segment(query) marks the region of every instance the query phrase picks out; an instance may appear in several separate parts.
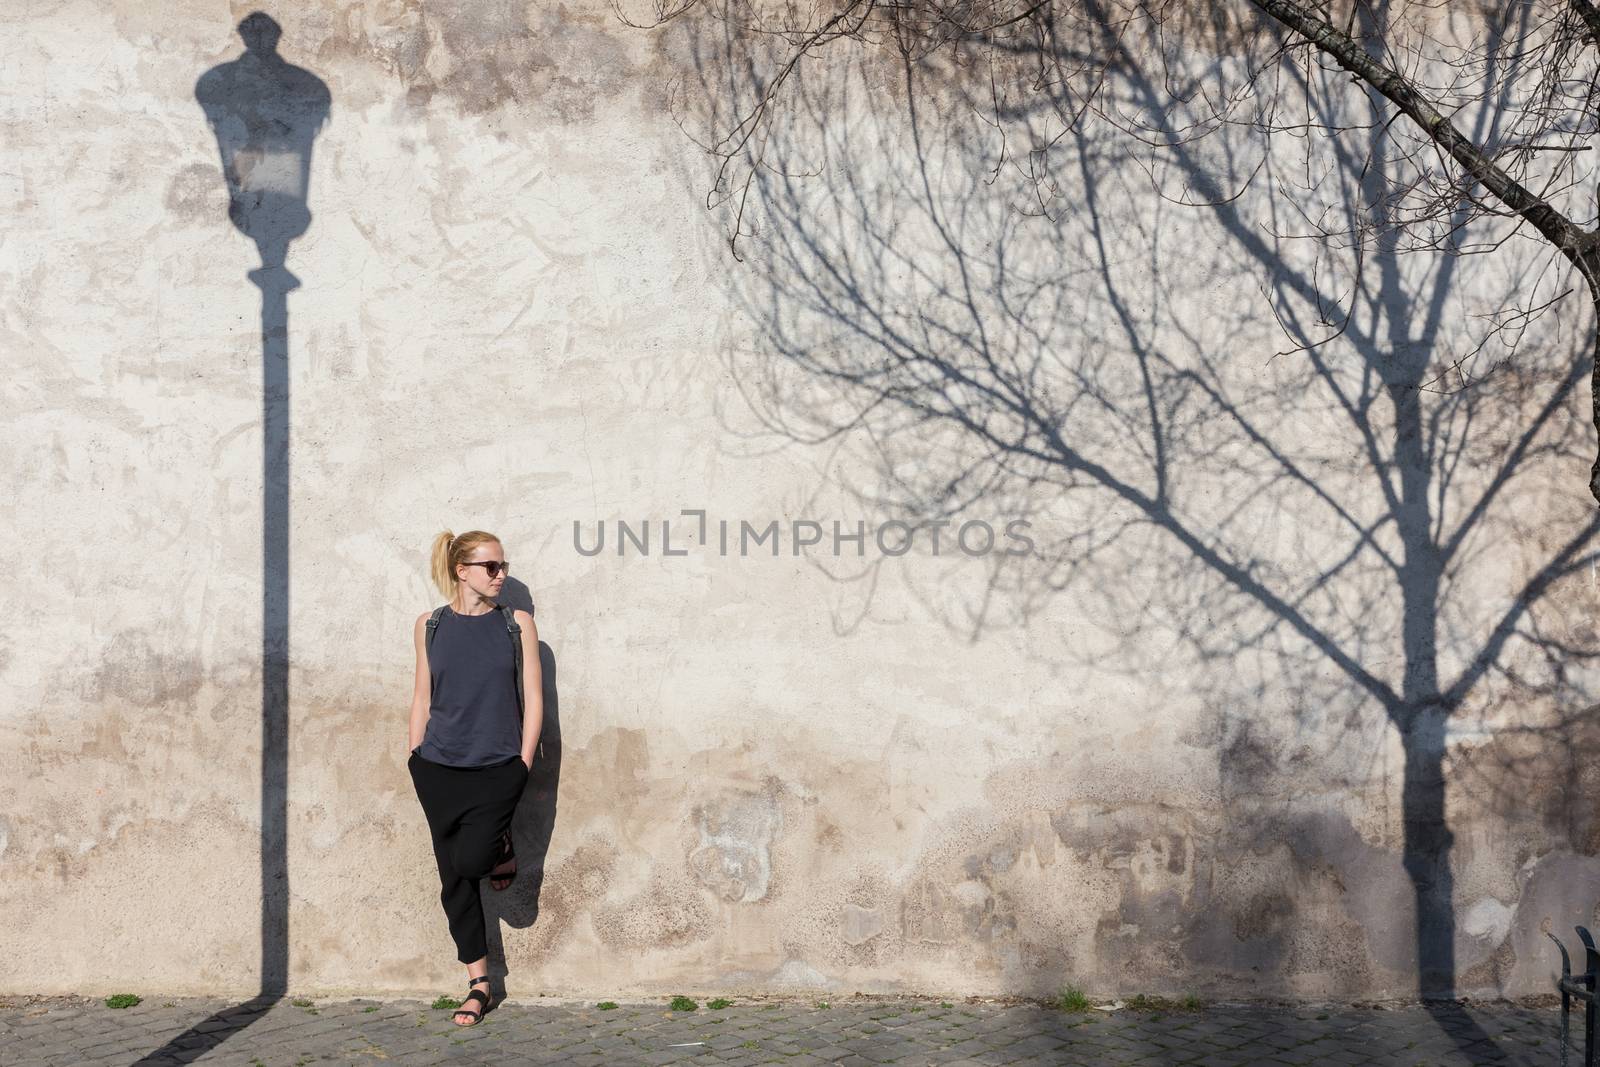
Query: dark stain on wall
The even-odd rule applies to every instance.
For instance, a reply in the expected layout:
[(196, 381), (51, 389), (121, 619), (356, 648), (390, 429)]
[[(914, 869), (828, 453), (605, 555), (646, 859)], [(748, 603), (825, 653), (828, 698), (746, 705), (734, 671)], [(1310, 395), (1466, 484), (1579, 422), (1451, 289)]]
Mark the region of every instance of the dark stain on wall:
[(1288, 923), (1293, 920), (1295, 909), (1294, 900), (1278, 887), (1257, 892), (1229, 915), (1234, 938), (1242, 942), (1281, 938)]
[(99, 665), (88, 678), (82, 697), (89, 702), (102, 703), (113, 699), (140, 709), (169, 711), (192, 706), (193, 699), (206, 680), (202, 664), (195, 658), (158, 653), (147, 634), (137, 630), (125, 630), (116, 634), (101, 650)]
[(215, 220), (227, 212), (227, 198), (223, 181), (215, 163), (195, 163), (179, 169), (169, 181), (165, 201), (170, 223), (196, 223), (210, 227), (215, 225)]
[(592, 120), (596, 102), (641, 90), (624, 35), (630, 33), (606, 9), (576, 10), (564, 4), (540, 7), (513, 0), (407, 0), (380, 25), (358, 6), (339, 11), (318, 51), (318, 59), (328, 63), (348, 55), (376, 62), (401, 82), (409, 105), (423, 107), (438, 99), (451, 101), (467, 114), (480, 115), (504, 109), (548, 112), (557, 123), (572, 124)]
[(687, 945), (704, 939), (709, 935), (712, 916), (699, 887), (681, 878), (666, 877), (657, 872), (643, 891), (624, 901), (600, 906), (595, 911), (595, 928), (601, 941), (611, 947), (639, 950)]
[(618, 850), (610, 841), (592, 837), (580, 844), (568, 858), (548, 872), (541, 893), (537, 920), (533, 927), (533, 951), (543, 957), (566, 940), (579, 917), (592, 912), (596, 902), (604, 899), (610, 889), (618, 857)]

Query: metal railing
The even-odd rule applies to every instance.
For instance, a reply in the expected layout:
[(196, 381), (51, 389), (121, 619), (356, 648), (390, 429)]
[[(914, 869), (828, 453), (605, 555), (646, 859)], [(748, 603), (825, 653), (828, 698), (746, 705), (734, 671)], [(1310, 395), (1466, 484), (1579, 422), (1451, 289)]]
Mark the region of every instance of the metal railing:
[(1572, 974), (1570, 957), (1560, 939), (1546, 931), (1561, 952), (1562, 974), (1556, 985), (1561, 994), (1561, 1019), (1560, 1023), (1561, 1065), (1567, 1067), (1568, 1063), (1571, 1001), (1576, 998), (1585, 1004), (1583, 1067), (1597, 1067), (1596, 1031), (1597, 1027), (1597, 1007), (1596, 1002), (1597, 980), (1600, 976), (1600, 953), (1592, 936), (1585, 927), (1579, 926), (1576, 931), (1585, 948), (1586, 958), (1586, 972), (1576, 976)]

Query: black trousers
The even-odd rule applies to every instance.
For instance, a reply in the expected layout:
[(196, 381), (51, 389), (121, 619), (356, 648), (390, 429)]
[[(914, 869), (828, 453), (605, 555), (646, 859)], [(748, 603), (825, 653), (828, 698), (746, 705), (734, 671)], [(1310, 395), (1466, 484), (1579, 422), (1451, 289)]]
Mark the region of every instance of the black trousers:
[(494, 866), (497, 841), (510, 828), (515, 809), (528, 781), (529, 769), (518, 756), (507, 762), (483, 768), (457, 768), (429, 761), (414, 750), (407, 764), (430, 830), (441, 882), (440, 896), (461, 963), (470, 963), (487, 956), (486, 934), (479, 882)]

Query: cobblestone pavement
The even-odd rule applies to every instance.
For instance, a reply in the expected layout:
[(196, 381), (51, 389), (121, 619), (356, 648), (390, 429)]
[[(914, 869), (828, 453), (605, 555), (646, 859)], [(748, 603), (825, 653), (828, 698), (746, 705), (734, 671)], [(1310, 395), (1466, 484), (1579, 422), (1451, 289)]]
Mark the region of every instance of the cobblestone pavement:
[(262, 999), (241, 1004), (215, 999), (149, 999), (129, 1008), (111, 1009), (103, 1001), (70, 997), (0, 998), (0, 1066), (200, 1063), (284, 1067), (325, 1063), (650, 1065), (692, 1060), (709, 1064), (984, 1065), (1016, 1064), (1305, 1065), (1419, 1065), (1557, 1064), (1558, 1012), (1552, 1008), (1503, 1004), (1391, 1008), (1212, 1005), (1194, 1011), (1128, 1010), (1067, 1013), (1030, 1004), (970, 1003), (907, 998), (849, 997), (830, 1004), (809, 1000), (743, 1000), (716, 1010), (671, 1011), (664, 1002), (624, 1004), (609, 1011), (590, 1005), (507, 1002), (474, 1028), (455, 1027), (448, 1010), (417, 1001)]

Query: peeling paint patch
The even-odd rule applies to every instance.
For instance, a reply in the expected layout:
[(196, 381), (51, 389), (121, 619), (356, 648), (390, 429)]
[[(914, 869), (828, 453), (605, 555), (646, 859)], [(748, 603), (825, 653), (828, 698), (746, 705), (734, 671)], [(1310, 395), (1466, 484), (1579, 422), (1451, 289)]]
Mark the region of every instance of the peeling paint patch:
[(827, 977), (801, 960), (789, 960), (770, 975), (769, 982), (775, 988), (794, 987), (813, 989), (829, 988), (832, 984)]
[(695, 877), (724, 900), (742, 903), (758, 902), (767, 896), (771, 880), (771, 846), (782, 825), (782, 816), (776, 797), (766, 794), (742, 793), (709, 803), (694, 810), (701, 843), (689, 854), (688, 864)]
[(1485, 897), (1466, 908), (1461, 920), (1461, 930), (1465, 935), (1495, 944), (1501, 942), (1509, 932), (1514, 912), (1512, 908), (1492, 897)]
[(883, 933), (886, 923), (882, 910), (875, 908), (863, 908), (856, 905), (847, 903), (843, 908), (841, 919), (841, 935), (848, 945), (859, 946)]
[(906, 890), (901, 901), (901, 922), (905, 938), (909, 942), (938, 945), (952, 944), (960, 932), (951, 895), (936, 881), (930, 878), (915, 880)]

